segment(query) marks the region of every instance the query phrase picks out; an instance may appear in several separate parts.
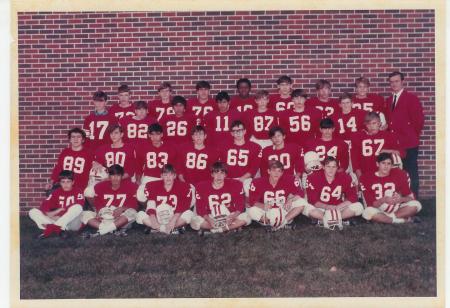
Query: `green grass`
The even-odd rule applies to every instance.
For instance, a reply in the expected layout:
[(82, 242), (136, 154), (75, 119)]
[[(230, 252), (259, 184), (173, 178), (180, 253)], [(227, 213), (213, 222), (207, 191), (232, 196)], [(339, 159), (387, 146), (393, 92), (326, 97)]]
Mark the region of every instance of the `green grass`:
[[(436, 285), (435, 200), (423, 201), (424, 210), (419, 215), (423, 222), (419, 224), (385, 225), (362, 223), (356, 226), (346, 226), (343, 231), (331, 231), (311, 225), (303, 216), (296, 221), (298, 229), (267, 233), (260, 227), (253, 225), (239, 233), (217, 234), (201, 237), (194, 232), (176, 236), (165, 236), (161, 234), (144, 235), (142, 227), (135, 227), (125, 239), (110, 235), (85, 240), (75, 235), (65, 240), (54, 238), (43, 240), (34, 239), (40, 232), (27, 217), (21, 217), (21, 253), (20, 274), (22, 299), (69, 298), (153, 298), (176, 297), (291, 297), (368, 296), (436, 296)], [(334, 265), (337, 271), (329, 271)]]

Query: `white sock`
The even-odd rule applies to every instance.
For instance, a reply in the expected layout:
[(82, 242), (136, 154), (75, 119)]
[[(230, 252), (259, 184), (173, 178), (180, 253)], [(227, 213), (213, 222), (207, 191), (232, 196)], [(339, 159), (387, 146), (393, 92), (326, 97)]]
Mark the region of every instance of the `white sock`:
[(392, 223), (405, 223), (405, 219), (403, 218), (397, 218), (396, 216), (392, 216)]
[(98, 232), (102, 235), (109, 233), (115, 230), (116, 230), (116, 226), (115, 226), (114, 222), (110, 221), (106, 222), (102, 222), (99, 226)]

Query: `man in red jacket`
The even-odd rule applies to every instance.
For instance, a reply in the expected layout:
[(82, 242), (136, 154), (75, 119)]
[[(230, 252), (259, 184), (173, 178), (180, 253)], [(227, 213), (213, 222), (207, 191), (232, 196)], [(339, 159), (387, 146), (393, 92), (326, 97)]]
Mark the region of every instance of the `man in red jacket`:
[(404, 82), (404, 74), (398, 71), (393, 71), (389, 76), (389, 82), (393, 94), (387, 98), (389, 129), (396, 133), (399, 137), (400, 148), (405, 149), (406, 156), (403, 160), (403, 166), (410, 176), (411, 180), (411, 188), (416, 198), (418, 197), (419, 183), (418, 167), (417, 163), (419, 142), (424, 123), (424, 115), (422, 106), (417, 96), (404, 89), (403, 80)]

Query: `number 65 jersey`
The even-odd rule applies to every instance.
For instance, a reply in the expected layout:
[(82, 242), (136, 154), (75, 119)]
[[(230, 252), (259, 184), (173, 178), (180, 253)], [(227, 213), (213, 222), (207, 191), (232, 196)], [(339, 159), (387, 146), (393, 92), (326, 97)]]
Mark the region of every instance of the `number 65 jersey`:
[(112, 190), (112, 185), (110, 181), (104, 181), (99, 183), (94, 186), (95, 197), (94, 202), (97, 213), (104, 207), (109, 207), (113, 206), (117, 208), (120, 207), (125, 207), (135, 209), (137, 209), (138, 205), (136, 197), (137, 190), (138, 186), (134, 183), (133, 183), (128, 179), (126, 179), (121, 181), (120, 187), (116, 190)]

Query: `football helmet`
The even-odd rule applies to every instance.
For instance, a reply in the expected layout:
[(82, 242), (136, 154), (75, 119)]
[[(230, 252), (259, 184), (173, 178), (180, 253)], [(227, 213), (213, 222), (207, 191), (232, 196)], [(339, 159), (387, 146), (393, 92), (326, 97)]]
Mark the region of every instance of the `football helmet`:
[(322, 167), (319, 156), (315, 151), (309, 151), (305, 153), (304, 158), (305, 171), (308, 173), (312, 172), (313, 171), (320, 170)]
[(174, 214), (174, 208), (168, 204), (164, 203), (156, 207), (156, 216), (159, 224), (164, 225), (166, 225), (170, 220)]
[(275, 229), (275, 230), (283, 227), (286, 223), (286, 218), (285, 220), (286, 213), (282, 207), (275, 207), (270, 209), (266, 212), (266, 216), (268, 220), (271, 227)]
[(216, 229), (222, 228), (226, 227), (227, 223), (227, 218), (230, 214), (229, 210), (228, 209), (225, 205), (221, 204), (220, 204), (218, 208), (218, 211), (214, 213), (216, 215), (212, 215), (212, 218), (214, 222), (213, 228)]
[(340, 210), (334, 209), (330, 210), (325, 210), (323, 218), (323, 224), (324, 228), (332, 230), (334, 230), (337, 226), (339, 230), (343, 230), (342, 218)]
[[(392, 204), (384, 203), (378, 208), (383, 211), (387, 214), (390, 215), (394, 215), (397, 210), (399, 209), (400, 205), (399, 203), (396, 204)], [(392, 197), (395, 193), (395, 191), (391, 189), (385, 191), (385, 196)]]
[(108, 173), (106, 168), (104, 167), (103, 166), (100, 170), (96, 170), (93, 168), (91, 168), (89, 175), (89, 184), (88, 186), (94, 185), (97, 183), (107, 179), (108, 177)]
[(99, 216), (104, 220), (114, 220), (114, 218), (113, 213), (116, 208), (115, 206), (111, 206), (107, 207), (103, 207), (99, 212)]
[(393, 162), (392, 165), (393, 168), (398, 168), (403, 169), (403, 165), (401, 157), (397, 154), (393, 153), (391, 154)]

